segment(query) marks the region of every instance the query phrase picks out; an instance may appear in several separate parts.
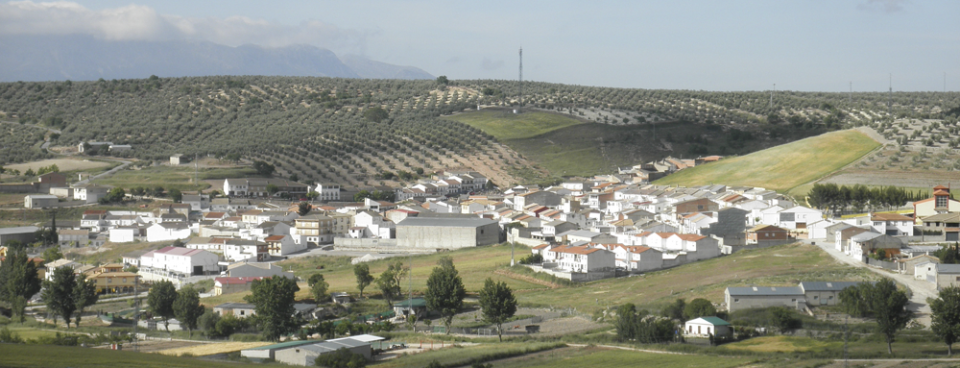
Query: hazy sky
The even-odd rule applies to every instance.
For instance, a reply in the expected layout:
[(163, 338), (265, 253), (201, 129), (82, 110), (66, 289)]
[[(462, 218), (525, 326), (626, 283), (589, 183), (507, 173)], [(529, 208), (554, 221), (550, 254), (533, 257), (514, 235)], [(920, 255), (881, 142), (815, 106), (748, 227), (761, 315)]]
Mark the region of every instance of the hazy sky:
[(247, 43), (271, 47), (305, 43), (327, 48), (339, 54), (360, 54), (379, 61), (419, 67), (432, 74), (457, 79), (517, 79), (518, 49), (524, 47), (524, 79), (530, 80), (613, 87), (718, 90), (769, 90), (775, 82), (777, 90), (847, 91), (852, 81), (854, 91), (886, 91), (890, 72), (895, 90), (942, 91), (946, 72), (946, 89), (960, 92), (960, 1), (837, 0), (693, 1), (315, 1), (168, 0), (161, 1), (79, 0), (72, 2), (0, 2), (0, 35), (41, 34), (87, 34), (106, 39), (203, 40), (234, 46)]

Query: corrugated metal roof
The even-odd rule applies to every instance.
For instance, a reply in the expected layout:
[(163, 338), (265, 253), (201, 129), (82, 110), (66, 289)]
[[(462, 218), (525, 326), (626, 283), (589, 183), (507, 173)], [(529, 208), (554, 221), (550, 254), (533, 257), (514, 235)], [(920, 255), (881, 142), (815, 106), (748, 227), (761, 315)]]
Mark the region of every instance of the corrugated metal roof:
[(456, 218), (434, 217), (408, 217), (397, 224), (398, 227), (405, 226), (438, 227), (477, 227), (495, 224), (497, 223), (493, 220), (482, 218)]
[(810, 291), (839, 291), (844, 289), (848, 287), (855, 286), (860, 284), (860, 282), (815, 282), (803, 281), (805, 282), (800, 282), (800, 286), (805, 292)]
[(755, 286), (753, 287), (728, 287), (726, 292), (730, 295), (745, 296), (803, 296), (804, 293), (801, 287), (759, 287)]
[(938, 264), (937, 269), (938, 274), (943, 273), (953, 274), (960, 273), (960, 264)]

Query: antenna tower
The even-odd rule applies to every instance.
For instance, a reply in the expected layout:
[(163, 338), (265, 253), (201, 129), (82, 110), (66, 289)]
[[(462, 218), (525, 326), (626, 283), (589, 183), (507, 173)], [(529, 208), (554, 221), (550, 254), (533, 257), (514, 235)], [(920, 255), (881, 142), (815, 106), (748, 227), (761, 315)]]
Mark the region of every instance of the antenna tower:
[(773, 86), (773, 90), (771, 91), (770, 98), (769, 106), (772, 108), (773, 106), (773, 97), (774, 93), (776, 90), (776, 85), (774, 82)]
[(852, 102), (852, 80), (849, 84), (849, 92), (848, 99), (851, 104)]
[(523, 106), (523, 76), (522, 53), (522, 46), (519, 50), (519, 90), (520, 94), (519, 101), (519, 107), (522, 108)]
[(892, 73), (890, 73), (889, 78), (889, 83), (888, 102), (888, 115), (892, 115)]

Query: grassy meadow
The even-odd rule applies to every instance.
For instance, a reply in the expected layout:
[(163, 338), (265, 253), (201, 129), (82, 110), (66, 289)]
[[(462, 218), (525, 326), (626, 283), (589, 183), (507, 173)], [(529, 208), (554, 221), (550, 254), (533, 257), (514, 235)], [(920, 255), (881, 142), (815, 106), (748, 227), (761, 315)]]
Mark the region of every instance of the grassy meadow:
[(213, 368), (243, 366), (258, 366), (251, 364), (245, 364), (237, 362), (219, 362), (215, 361), (176, 357), (158, 354), (148, 354), (129, 351), (116, 351), (104, 349), (94, 349), (77, 347), (55, 346), (48, 345), (0, 344), (0, 364), (4, 367), (42, 367), (49, 368), (70, 367), (74, 368), (97, 367), (105, 367), (174, 368)]
[(534, 359), (515, 358), (496, 362), (493, 366), (507, 368), (546, 368), (603, 367), (607, 368), (626, 367), (678, 368), (682, 367), (697, 368), (717, 368), (740, 367), (754, 360), (749, 358), (735, 357), (723, 357), (719, 359), (715, 356), (695, 355), (664, 354), (597, 347), (583, 347), (581, 348), (569, 348), (550, 351), (540, 354)]
[[(122, 170), (111, 176), (96, 180), (97, 184), (126, 188), (127, 189), (139, 186), (147, 188), (161, 186), (168, 190), (173, 189), (184, 191), (197, 191), (197, 185), (193, 182), (194, 174), (194, 168), (187, 166), (150, 166), (140, 169)], [(238, 177), (255, 176), (255, 171), (249, 167), (236, 167), (234, 168), (207, 168), (199, 170), (200, 187), (205, 190), (211, 185), (202, 180), (221, 179), (231, 177)]]
[(772, 286), (794, 286), (801, 280), (815, 281), (828, 280), (858, 280), (873, 277), (869, 271), (841, 264), (815, 246), (799, 245), (786, 245), (775, 247), (737, 252), (732, 255), (693, 263), (674, 268), (626, 278), (610, 279), (587, 283), (577, 287), (567, 287), (550, 290), (543, 289), (517, 292), (518, 300), (524, 304), (536, 306), (572, 307), (585, 314), (632, 302), (640, 308), (656, 309), (678, 298), (689, 300), (696, 298), (704, 298), (716, 303), (723, 302), (723, 290), (729, 286), (763, 285)]
[(656, 181), (655, 184), (693, 186), (713, 184), (756, 186), (783, 192), (787, 192), (794, 188), (817, 180), (855, 161), (881, 145), (858, 131), (847, 130), (827, 133), (756, 152), (743, 156), (731, 158), (685, 170)]
[(494, 136), (499, 140), (510, 140), (532, 138), (564, 127), (581, 124), (581, 121), (565, 115), (538, 111), (515, 114), (508, 110), (487, 110), (455, 115), (449, 118), (480, 129), (486, 133)]

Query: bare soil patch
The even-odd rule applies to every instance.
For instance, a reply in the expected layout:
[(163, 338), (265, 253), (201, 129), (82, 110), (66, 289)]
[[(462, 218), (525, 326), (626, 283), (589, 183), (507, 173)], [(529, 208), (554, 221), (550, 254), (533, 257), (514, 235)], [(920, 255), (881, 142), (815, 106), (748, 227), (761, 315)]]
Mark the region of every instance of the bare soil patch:
[(22, 173), (27, 171), (29, 169), (36, 171), (42, 167), (46, 167), (52, 165), (56, 165), (62, 171), (86, 170), (94, 168), (109, 166), (111, 163), (75, 158), (59, 158), (55, 159), (50, 159), (25, 163), (13, 164), (4, 167), (7, 169), (13, 169), (18, 170)]

